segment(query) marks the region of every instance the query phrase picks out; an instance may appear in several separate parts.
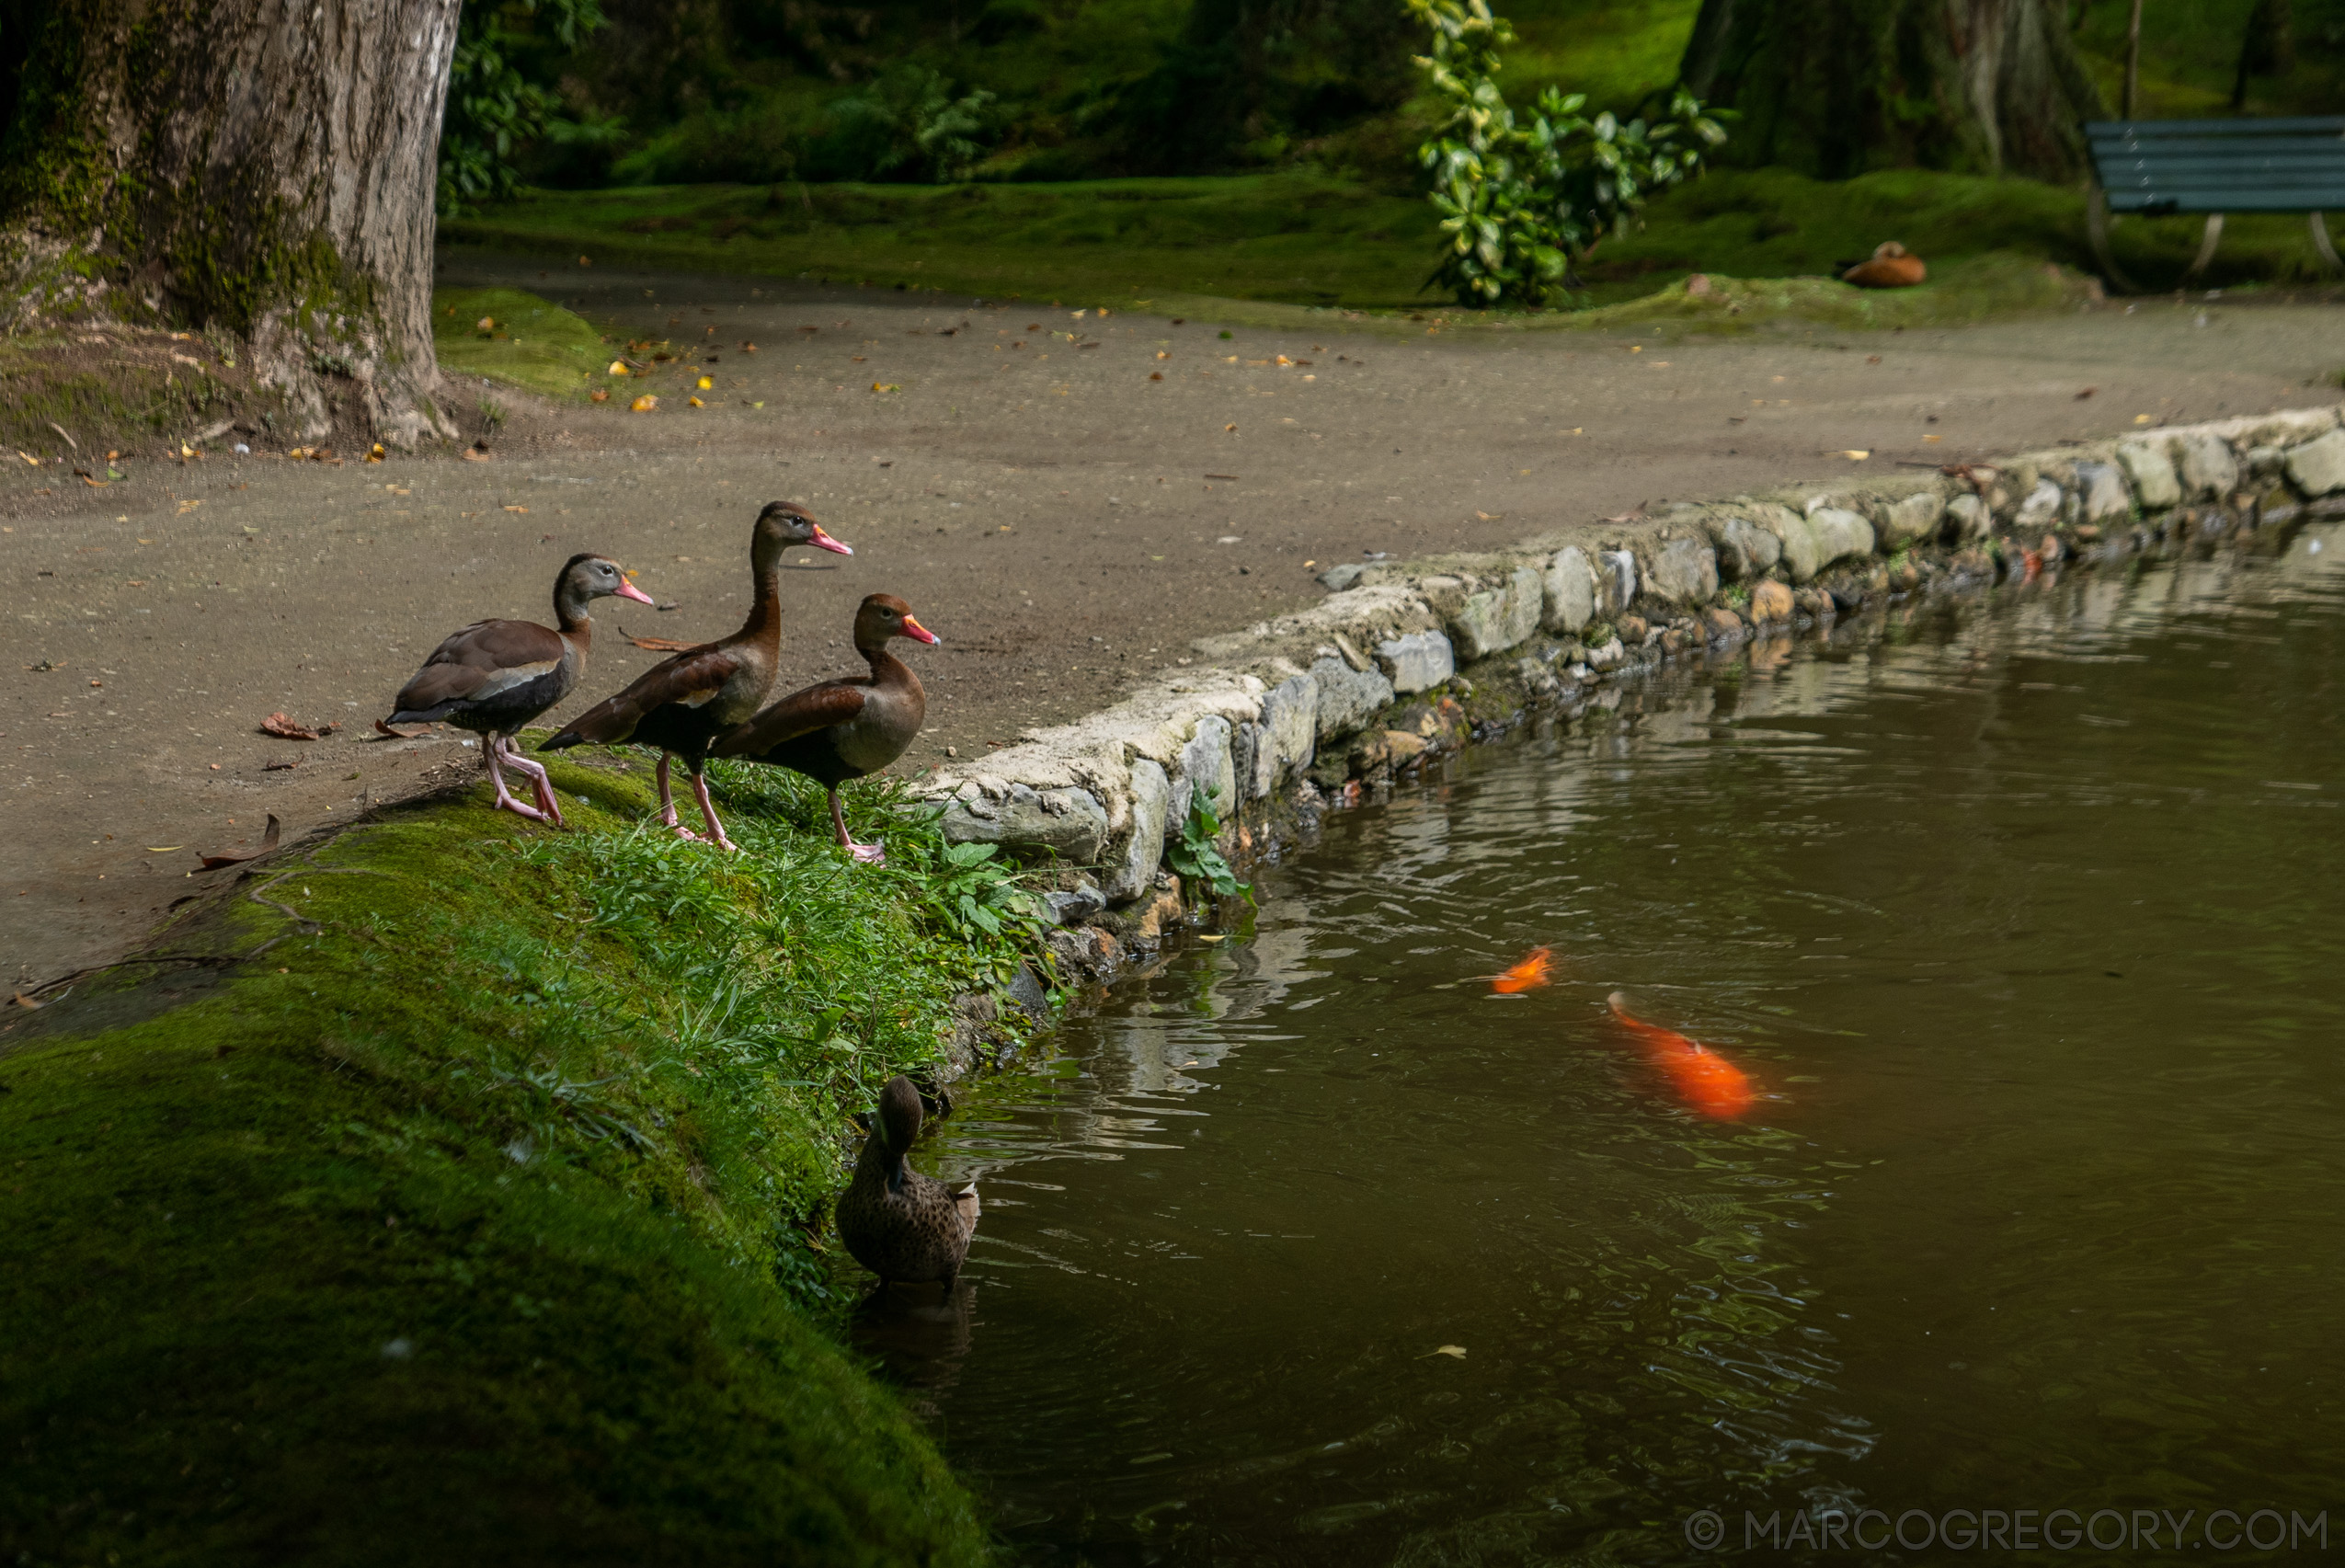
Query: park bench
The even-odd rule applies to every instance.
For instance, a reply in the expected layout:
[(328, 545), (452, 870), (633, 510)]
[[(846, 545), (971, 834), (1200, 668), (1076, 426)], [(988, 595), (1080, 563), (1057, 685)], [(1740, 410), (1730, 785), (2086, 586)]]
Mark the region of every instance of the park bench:
[(2227, 212), (2307, 212), (2313, 245), (2328, 271), (2345, 271), (2326, 226), (2324, 212), (2345, 209), (2345, 116), (2318, 118), (2095, 121), (2083, 125), (2096, 177), (2088, 202), (2088, 229), (2093, 250), (2110, 281), (2130, 292), (2141, 292), (2117, 269), (2109, 246), (2110, 214), (2207, 214), (2202, 245), (2183, 278), (2196, 278), (2213, 258)]

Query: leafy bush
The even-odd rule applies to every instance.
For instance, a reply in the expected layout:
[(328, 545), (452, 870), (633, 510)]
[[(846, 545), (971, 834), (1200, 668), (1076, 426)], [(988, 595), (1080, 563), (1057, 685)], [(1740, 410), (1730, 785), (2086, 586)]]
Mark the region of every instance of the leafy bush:
[(1510, 24), (1491, 13), (1486, 0), (1407, 0), (1411, 10), (1433, 33), (1432, 54), (1417, 58), (1434, 87), (1453, 105), (1440, 133), (1419, 147), (1420, 161), (1434, 176), (1431, 200), (1447, 238), (1442, 261), (1430, 277), (1469, 307), (1543, 304), (1568, 282), (1571, 260), (1590, 251), (1606, 235), (1626, 231), (1647, 199), (1700, 168), (1707, 151), (1726, 139), (1718, 119), (1681, 88), (1674, 91), (1664, 115), (1623, 121), (1608, 111), (1584, 118), (1585, 95), (1545, 89), (1527, 124), (1520, 124), (1496, 82), (1501, 50), (1515, 41)]
[(465, 6), (460, 21), (440, 143), (437, 204), (443, 215), (461, 212), (466, 205), (509, 197), (520, 183), (516, 159), (526, 145), (543, 142), (578, 146), (607, 146), (623, 133), (617, 119), (571, 119), (549, 86), (559, 61), (605, 22), (599, 0), (509, 0)]

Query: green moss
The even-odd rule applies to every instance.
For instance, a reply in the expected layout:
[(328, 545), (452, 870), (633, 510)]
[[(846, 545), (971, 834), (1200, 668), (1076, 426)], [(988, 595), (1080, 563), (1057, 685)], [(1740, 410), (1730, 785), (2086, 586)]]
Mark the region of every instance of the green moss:
[[(135, 352), (125, 351), (120, 338), (92, 345), (57, 335), (0, 339), (0, 444), (63, 455), (51, 421), (74, 434), (84, 458), (154, 437), (182, 437), (197, 427), (249, 407), (257, 395), (236, 378), (183, 367), (142, 342)], [(280, 401), (274, 394), (259, 394), (259, 406), (272, 407)]]
[(0, 1534), (38, 1561), (231, 1561), (263, 1556), (337, 1562), (973, 1562), (985, 1553), (973, 1506), (892, 1396), (867, 1380), (804, 1309), (837, 1297), (811, 1236), (849, 1142), (843, 1115), (886, 1073), (935, 1059), (955, 990), (994, 983), (1021, 956), (1013, 940), (961, 939), (932, 918), (933, 830), (887, 815), (893, 867), (875, 873), (847, 864), (816, 826), (820, 799), (786, 778), (726, 777), (729, 824), (749, 853), (729, 859), (641, 827), (646, 791), (628, 774), (555, 761), (573, 832), (554, 836), (468, 801), (408, 808), (275, 860), (171, 929), (154, 953), (203, 960), (125, 969), (0, 1031), (0, 1437), (12, 1459)]
[[(558, 399), (584, 400), (592, 390), (612, 384), (607, 370), (612, 356), (601, 332), (584, 319), (535, 294), (510, 289), (435, 291), (431, 305), (435, 352), (443, 370), (470, 376), (484, 376)], [(476, 324), (485, 319), (495, 325), (483, 332)]]

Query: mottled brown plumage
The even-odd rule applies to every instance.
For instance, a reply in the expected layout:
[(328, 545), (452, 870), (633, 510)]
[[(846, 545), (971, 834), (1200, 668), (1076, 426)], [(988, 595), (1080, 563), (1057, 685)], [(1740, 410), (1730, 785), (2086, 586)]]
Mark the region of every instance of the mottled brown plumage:
[(920, 1131), (924, 1116), (918, 1093), (908, 1079), (898, 1074), (883, 1088), (877, 1114), (849, 1186), (837, 1202), (835, 1222), (850, 1254), (887, 1283), (941, 1281), (947, 1296), (961, 1267), (979, 1216), (979, 1200), (974, 1183), (957, 1190), (909, 1168), (905, 1157)]
[(785, 767), (824, 784), (838, 841), (858, 862), (884, 863), (882, 845), (856, 843), (847, 830), (838, 795), (840, 784), (880, 771), (903, 754), (923, 727), (925, 709), (924, 691), (912, 670), (887, 651), (887, 643), (898, 635), (934, 645), (940, 639), (919, 624), (903, 600), (877, 593), (864, 600), (854, 622), (854, 646), (869, 664), (869, 674), (816, 683), (783, 698), (711, 742), (708, 754)]
[(696, 837), (678, 822), (669, 780), (670, 753), (682, 758), (692, 777), (694, 792), (715, 843), (732, 850), (708, 794), (703, 768), (710, 739), (756, 713), (775, 679), (781, 625), (778, 569), (785, 549), (805, 544), (852, 555), (852, 549), (829, 536), (804, 509), (791, 502), (772, 502), (762, 509), (752, 535), (753, 604), (741, 629), (719, 641), (688, 647), (650, 669), (621, 692), (589, 709), (538, 749), (554, 751), (584, 743), (618, 744), (632, 741), (662, 750), (657, 775), (663, 823), (688, 838)]
[[(592, 623), (587, 609), (592, 600), (612, 594), (650, 603), (611, 560), (590, 553), (573, 555), (557, 577), (554, 598), (558, 631), (518, 619), (475, 622), (447, 637), (398, 692), (386, 725), (442, 721), (486, 736), (483, 754), (496, 789), (496, 806), (534, 819), (563, 823), (557, 802), (542, 766), (520, 756), (512, 745), (512, 735), (566, 696), (581, 677), (590, 647)], [(509, 762), (532, 779), (538, 804), (532, 808), (512, 798), (506, 785), (499, 762)]]

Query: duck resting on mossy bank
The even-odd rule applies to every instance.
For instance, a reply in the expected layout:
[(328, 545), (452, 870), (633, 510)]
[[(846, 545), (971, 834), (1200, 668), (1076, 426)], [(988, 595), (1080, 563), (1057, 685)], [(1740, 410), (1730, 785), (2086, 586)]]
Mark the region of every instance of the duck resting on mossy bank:
[(854, 620), (853, 645), (870, 665), (868, 675), (841, 678), (810, 685), (784, 698), (711, 742), (708, 754), (784, 767), (825, 784), (837, 841), (857, 861), (875, 864), (885, 861), (884, 845), (855, 843), (846, 828), (838, 792), (841, 783), (879, 772), (902, 755), (920, 732), (926, 715), (924, 691), (913, 670), (887, 651), (887, 642), (899, 635), (934, 646), (941, 639), (918, 623), (904, 601), (883, 593), (864, 598)]
[(880, 1285), (940, 1281), (948, 1299), (978, 1221), (981, 1204), (974, 1183), (956, 1189), (910, 1168), (905, 1158), (922, 1128), (923, 1112), (919, 1093), (908, 1078), (898, 1074), (884, 1086), (875, 1118), (850, 1184), (836, 1204), (836, 1225), (851, 1255), (879, 1277)]
[(657, 776), (662, 824), (690, 841), (699, 837), (678, 821), (669, 784), (670, 754), (683, 759), (713, 842), (728, 851), (738, 848), (726, 833), (709, 795), (703, 770), (710, 740), (755, 714), (774, 683), (780, 638), (779, 567), (784, 551), (803, 544), (851, 556), (852, 549), (827, 534), (808, 513), (793, 502), (775, 501), (762, 509), (752, 533), (753, 603), (740, 630), (715, 642), (686, 647), (646, 671), (622, 692), (586, 712), (537, 749), (555, 751), (584, 743), (615, 745), (631, 741), (661, 749)]
[[(523, 757), (513, 745), (514, 734), (569, 694), (582, 676), (590, 648), (592, 622), (587, 606), (595, 599), (612, 595), (650, 604), (650, 598), (632, 585), (617, 564), (595, 554), (572, 556), (558, 574), (553, 593), (558, 631), (519, 619), (475, 622), (445, 638), (398, 693), (383, 727), (441, 721), (484, 735), (483, 753), (496, 793), (495, 806), (533, 820), (565, 823), (543, 767)], [(526, 806), (509, 794), (499, 762), (508, 762), (532, 779), (537, 805)]]

